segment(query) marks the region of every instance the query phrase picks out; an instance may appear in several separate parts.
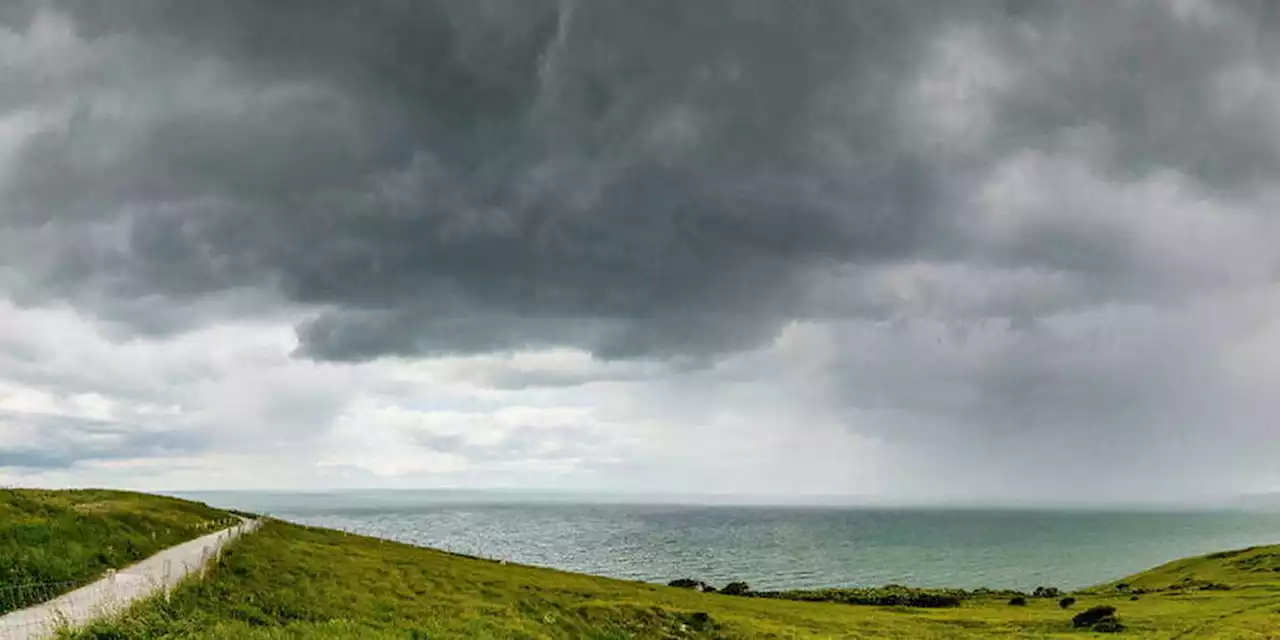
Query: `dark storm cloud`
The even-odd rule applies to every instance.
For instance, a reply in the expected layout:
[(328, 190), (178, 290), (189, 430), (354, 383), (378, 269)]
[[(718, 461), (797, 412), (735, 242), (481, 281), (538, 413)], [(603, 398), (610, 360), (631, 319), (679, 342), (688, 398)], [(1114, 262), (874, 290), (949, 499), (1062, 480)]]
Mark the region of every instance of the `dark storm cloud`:
[[(1069, 200), (1048, 202), (1049, 214), (996, 241), (973, 217), (973, 188), (997, 167), (1028, 152), (1071, 154), (1104, 182), (1137, 180), (1156, 170), (1174, 171), (1206, 190), (1248, 189), (1277, 168), (1270, 107), (1252, 77), (1270, 71), (1266, 4), (1077, 3), (745, 2), (474, 2), (147, 2), (52, 2), (43, 14), (9, 11), (13, 33), (62, 41), (61, 64), (6, 73), (0, 99), (12, 109), (49, 114), (16, 151), (5, 187), (0, 248), (22, 276), (9, 294), (27, 302), (61, 297), (138, 331), (163, 333), (283, 304), (313, 308), (318, 315), (298, 327), (301, 353), (319, 359), (348, 360), (555, 345), (581, 346), (604, 358), (711, 356), (763, 344), (789, 320), (831, 310), (874, 318), (900, 315), (893, 303), (860, 298), (811, 306), (814, 277), (838, 266), (864, 277), (873, 267), (936, 259), (1065, 272), (1075, 286), (1058, 301), (1009, 299), (965, 313), (1019, 316), (1110, 298), (1142, 298), (1157, 283), (1175, 300), (1183, 285), (1157, 279), (1162, 265), (1120, 229), (1072, 225)], [(922, 76), (947, 59), (937, 45), (959, 34), (993, 62), (991, 86), (970, 97), (985, 126), (974, 144), (957, 146), (929, 123), (949, 110), (954, 91), (915, 100)], [(270, 291), (236, 307), (220, 304), (221, 296), (244, 290)], [(55, 39), (57, 15), (69, 20), (71, 41)], [(978, 59), (961, 58), (960, 70), (978, 68)]]
[(169, 330), (183, 318), (147, 323), (128, 301), (155, 297), (179, 305), (237, 287), (264, 287), (324, 312), (299, 330), (304, 352), (320, 358), (359, 359), (385, 354), (491, 350), (541, 343), (582, 345), (608, 358), (733, 351), (767, 340), (794, 306), (795, 278), (826, 262), (887, 260), (910, 252), (935, 213), (937, 195), (929, 160), (895, 142), (894, 79), (907, 73), (932, 20), (891, 3), (854, 10), (843, 3), (815, 3), (785, 11), (774, 2), (692, 6), (682, 3), (350, 3), (317, 12), (311, 3), (139, 3), (109, 9), (94, 3), (65, 3), (79, 36), (121, 66), (137, 61), (152, 79), (109, 69), (114, 88), (138, 88), (112, 111), (88, 91), (59, 124), (26, 139), (13, 165), (5, 216), (14, 227), (12, 252), (30, 276), (15, 296), (68, 296), (143, 330)]

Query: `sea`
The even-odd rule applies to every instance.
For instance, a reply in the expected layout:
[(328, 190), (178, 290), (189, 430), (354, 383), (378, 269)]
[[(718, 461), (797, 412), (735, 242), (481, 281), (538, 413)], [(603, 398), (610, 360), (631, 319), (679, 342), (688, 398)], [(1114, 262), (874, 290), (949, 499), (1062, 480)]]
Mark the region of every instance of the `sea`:
[(968, 507), (768, 506), (645, 503), (541, 498), (497, 493), (433, 491), (347, 491), (322, 493), (194, 492), (176, 494), (221, 507), (242, 509), (298, 523), (321, 526), (465, 554), (617, 578), (662, 583), (685, 576), (717, 585), (742, 579), (758, 590), (886, 585), (1029, 589), (1042, 585), (1070, 589), (1106, 582), (1182, 557), (1253, 545), (1280, 543), (1280, 513), (1239, 509), (995, 508)]

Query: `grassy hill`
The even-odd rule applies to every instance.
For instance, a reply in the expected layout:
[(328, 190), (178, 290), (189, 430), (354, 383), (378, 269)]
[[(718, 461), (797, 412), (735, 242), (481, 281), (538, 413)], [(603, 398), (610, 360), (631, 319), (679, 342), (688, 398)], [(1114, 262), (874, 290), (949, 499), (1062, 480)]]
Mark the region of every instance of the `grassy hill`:
[(1280, 545), (1178, 561), (1118, 582), (1071, 594), (1078, 602), (1064, 611), (1057, 598), (1028, 597), (1026, 606), (1009, 605), (1010, 594), (941, 592), (961, 595), (952, 607), (916, 607), (797, 601), (792, 598), (862, 602), (895, 589), (793, 593), (759, 597), (724, 595), (505, 564), (272, 520), (257, 533), (237, 542), (205, 582), (188, 582), (168, 602), (157, 600), (142, 604), (121, 619), (103, 622), (69, 636), (77, 639), (160, 638), (220, 639), (335, 638), (339, 639), (548, 638), (620, 639), (625, 638), (1093, 638), (1093, 631), (1072, 629), (1072, 616), (1092, 606), (1113, 605), (1126, 629), (1119, 637), (1152, 638), (1266, 638), (1280, 627)]
[(230, 514), (198, 503), (172, 498), (125, 492), (97, 490), (54, 491), (8, 489), (0, 491), (0, 614), (50, 598), (101, 576), (109, 569), (124, 567), (168, 547), (211, 531), (216, 523), (228, 521)]

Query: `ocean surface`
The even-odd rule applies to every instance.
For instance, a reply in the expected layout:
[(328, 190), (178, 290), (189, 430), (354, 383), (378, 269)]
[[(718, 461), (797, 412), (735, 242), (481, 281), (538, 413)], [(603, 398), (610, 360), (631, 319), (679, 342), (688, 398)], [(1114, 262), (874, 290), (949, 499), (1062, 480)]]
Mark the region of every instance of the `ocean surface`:
[(316, 494), (209, 492), (180, 494), (218, 506), (244, 509), (295, 522), (328, 527), (484, 557), (626, 579), (660, 582), (687, 576), (717, 584), (744, 579), (756, 590), (889, 584), (1030, 589), (1040, 585), (1075, 588), (1112, 580), (1180, 557), (1257, 544), (1280, 543), (1280, 513), (1233, 511), (1163, 511), (715, 506), (584, 503), (541, 501), (441, 492), (378, 492)]

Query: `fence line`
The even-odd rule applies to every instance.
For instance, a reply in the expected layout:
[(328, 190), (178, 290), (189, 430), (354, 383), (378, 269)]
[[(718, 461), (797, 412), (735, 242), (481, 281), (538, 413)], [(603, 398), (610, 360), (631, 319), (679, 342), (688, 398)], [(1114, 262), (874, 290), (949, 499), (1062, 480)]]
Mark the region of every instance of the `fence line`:
[(0, 586), (0, 611), (12, 611), (17, 610), (49, 601), (85, 585), (91, 581), (68, 581), (64, 582), (34, 583), (29, 584)]
[(78, 584), (80, 581), (63, 581), (61, 582), (27, 583), (23, 584), (0, 585), (0, 592), (11, 590), (19, 590), (32, 587), (57, 587)]
[[(115, 595), (110, 584), (93, 589), (95, 582), (79, 585), (79, 589), (68, 592), (60, 591), (48, 593), (45, 599), (27, 607), (52, 606), (52, 614), (47, 616), (18, 616), (22, 609), (0, 617), (0, 640), (27, 640), (52, 636), (60, 629), (71, 626), (73, 621), (85, 620), (117, 610), (125, 601)], [(157, 588), (157, 584), (152, 580), (148, 587)]]

